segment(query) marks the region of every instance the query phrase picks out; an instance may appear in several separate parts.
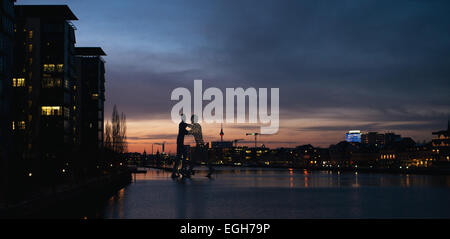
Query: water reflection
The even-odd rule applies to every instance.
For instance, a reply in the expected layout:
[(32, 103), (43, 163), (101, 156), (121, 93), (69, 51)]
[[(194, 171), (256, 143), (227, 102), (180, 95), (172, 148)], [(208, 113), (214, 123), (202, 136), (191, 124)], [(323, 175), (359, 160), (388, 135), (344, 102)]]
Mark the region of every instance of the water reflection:
[(294, 176), (293, 169), (291, 168), (289, 168), (289, 177), (290, 175), (289, 180), (289, 186), (290, 188), (294, 188), (294, 179), (293, 174)]
[[(296, 187), (344, 187), (348, 186), (355, 187), (365, 186), (394, 187), (403, 187), (438, 186), (450, 186), (450, 176), (440, 176), (400, 174), (373, 174), (353, 172), (312, 171), (303, 170), (298, 170), (290, 168), (286, 169), (256, 169), (248, 168), (236, 169), (224, 167), (217, 170), (213, 178), (220, 179), (222, 183), (240, 187), (287, 187), (291, 188)], [(166, 171), (149, 169), (146, 174), (135, 174), (136, 181), (169, 180), (171, 173)], [(199, 168), (196, 176), (188, 180), (194, 182), (209, 181), (205, 177), (207, 170), (206, 168)], [(311, 182), (310, 178), (314, 178)]]
[(175, 190), (175, 197), (176, 203), (175, 202), (176, 211), (176, 217), (179, 218), (187, 218), (187, 216), (186, 212), (187, 208), (185, 204), (186, 202), (186, 192), (185, 181), (178, 180), (176, 185), (174, 186), (178, 189)]
[(101, 216), (107, 218), (324, 218), (431, 217), (450, 217), (450, 208), (446, 199), (450, 198), (450, 176), (382, 174), (298, 170), (294, 169), (228, 168), (218, 168), (212, 179), (206, 178), (207, 168), (201, 168), (192, 179), (174, 180), (170, 178), (170, 172), (159, 170), (149, 169), (146, 174), (135, 174), (136, 181), (120, 191), (107, 202), (101, 210)]
[(118, 191), (118, 193), (110, 198), (107, 203), (108, 204), (108, 208), (110, 208), (111, 209), (106, 212), (108, 214), (107, 217), (110, 218), (124, 218), (124, 200), (125, 188), (122, 188), (122, 189)]

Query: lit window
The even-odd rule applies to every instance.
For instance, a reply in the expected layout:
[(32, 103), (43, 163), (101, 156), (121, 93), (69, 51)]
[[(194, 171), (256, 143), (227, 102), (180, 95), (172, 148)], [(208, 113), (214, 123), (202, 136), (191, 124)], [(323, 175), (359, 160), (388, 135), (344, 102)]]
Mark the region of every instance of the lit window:
[(12, 121), (12, 130), (16, 130), (17, 129), (21, 130), (25, 130), (26, 126), (25, 121), (16, 121), (18, 122)]
[(55, 70), (55, 65), (53, 64), (44, 64), (43, 67), (43, 71), (46, 72), (54, 72)]
[(69, 86), (69, 82), (66, 78), (64, 81), (64, 85), (66, 89), (67, 88), (68, 90)]
[(50, 116), (55, 115), (59, 116), (62, 115), (61, 107), (59, 106), (42, 106), (41, 108), (43, 117), (44, 116)]
[(25, 130), (26, 126), (25, 121), (21, 121), (17, 122), (18, 124), (18, 128), (21, 130)]
[(28, 34), (28, 36), (30, 39), (33, 38), (33, 32), (31, 29)]
[(53, 78), (45, 77), (47, 78), (43, 78), (42, 82), (42, 86), (43, 88), (47, 88), (60, 87), (61, 85), (61, 79), (59, 78)]
[(59, 72), (63, 72), (64, 70), (64, 65), (62, 64), (58, 64), (57, 67), (57, 71)]
[(98, 99), (98, 95), (99, 94), (96, 93), (92, 94), (92, 98), (93, 100), (97, 100)]
[(28, 46), (28, 51), (31, 52), (33, 51), (33, 46), (34, 45), (30, 44)]
[(13, 87), (24, 87), (25, 85), (25, 79), (23, 78), (13, 78)]

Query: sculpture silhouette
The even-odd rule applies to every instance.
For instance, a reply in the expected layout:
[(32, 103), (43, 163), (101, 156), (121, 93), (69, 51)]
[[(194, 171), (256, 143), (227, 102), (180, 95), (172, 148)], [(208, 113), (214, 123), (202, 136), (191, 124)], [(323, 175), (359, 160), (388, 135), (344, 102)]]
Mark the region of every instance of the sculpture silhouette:
[(207, 149), (207, 148), (203, 140), (202, 132), (202, 128), (200, 124), (198, 123), (198, 119), (197, 115), (192, 115), (191, 119), (190, 130), (188, 134), (193, 135), (196, 143), (196, 146), (194, 150), (194, 157), (191, 158), (189, 164), (189, 172), (190, 174), (194, 174), (194, 173), (193, 169), (196, 162), (206, 161), (208, 162), (209, 172), (207, 176), (208, 177), (210, 177), (214, 170), (212, 166), (212, 164), (208, 158)]
[(179, 123), (179, 127), (177, 139), (177, 152), (176, 159), (172, 172), (172, 177), (178, 177), (179, 175), (179, 171), (178, 169), (181, 162), (182, 164), (182, 172), (184, 172), (186, 167), (186, 161), (187, 153), (186, 148), (184, 144), (184, 141), (185, 135), (189, 134), (187, 129), (188, 125), (185, 121), (186, 121), (186, 117), (183, 113), (181, 116), (181, 122)]

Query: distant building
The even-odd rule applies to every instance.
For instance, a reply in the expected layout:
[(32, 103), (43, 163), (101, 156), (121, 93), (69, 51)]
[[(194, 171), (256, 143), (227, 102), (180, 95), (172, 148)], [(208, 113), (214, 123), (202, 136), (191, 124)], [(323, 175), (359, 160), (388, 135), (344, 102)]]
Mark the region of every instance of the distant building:
[(387, 145), (391, 145), (397, 142), (400, 142), (402, 139), (401, 135), (398, 135), (394, 133), (385, 133), (384, 136), (384, 144)]
[(434, 159), (440, 163), (441, 165), (444, 161), (446, 165), (450, 167), (450, 119), (448, 122), (447, 130), (443, 130), (431, 133), (435, 136), (432, 140), (432, 147), (433, 147), (432, 151), (434, 155)]
[(232, 148), (233, 146), (233, 142), (231, 141), (214, 141), (212, 142), (211, 143), (211, 148)]
[(376, 132), (369, 132), (365, 134), (362, 134), (361, 137), (361, 143), (365, 144), (376, 145), (384, 145), (385, 143), (385, 139), (384, 134), (380, 134)]
[(361, 134), (360, 130), (352, 130), (347, 133), (346, 133), (345, 137), (347, 142), (356, 142), (360, 143), (361, 141)]
[(377, 132), (367, 132), (369, 133), (362, 134), (361, 137), (361, 143), (365, 144), (374, 145), (391, 145), (402, 140), (402, 139), (401, 135), (398, 135), (392, 132), (381, 134)]
[(329, 150), (327, 149), (316, 148), (309, 144), (307, 145), (297, 146), (295, 150), (295, 155), (292, 155), (294, 160), (295, 159), (300, 159), (300, 161), (296, 162), (296, 166), (300, 166), (313, 167), (322, 166), (328, 163), (329, 163)]
[(449, 147), (450, 145), (450, 123), (450, 119), (448, 122), (447, 130), (443, 130), (431, 133), (435, 136), (432, 140), (432, 145), (435, 147)]
[(353, 163), (351, 160), (352, 154), (355, 150), (356, 145), (345, 141), (342, 141), (335, 145), (331, 145), (329, 148), (330, 158), (330, 160), (334, 162), (332, 163), (338, 167), (348, 167), (353, 165)]

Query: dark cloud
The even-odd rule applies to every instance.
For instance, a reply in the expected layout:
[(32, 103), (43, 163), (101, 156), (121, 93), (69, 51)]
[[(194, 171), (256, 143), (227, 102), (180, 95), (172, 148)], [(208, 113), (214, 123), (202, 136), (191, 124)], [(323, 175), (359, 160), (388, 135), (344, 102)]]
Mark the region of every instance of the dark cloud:
[[(358, 125), (357, 128), (364, 129), (365, 132), (372, 131), (377, 131), (381, 132), (393, 130), (421, 130), (425, 127), (428, 127), (430, 129), (438, 129), (439, 125), (438, 123), (432, 123), (425, 122), (421, 123), (404, 123), (389, 125), (384, 124), (380, 123), (366, 124)], [(348, 124), (350, 125), (334, 126), (317, 126), (303, 127), (296, 130), (299, 131), (329, 131), (327, 132), (333, 131), (340, 132), (340, 133), (356, 128), (355, 125)], [(441, 121), (441, 126), (443, 125)]]
[[(129, 119), (168, 119), (171, 107), (170, 92), (177, 87), (192, 87), (194, 79), (203, 79), (205, 87), (280, 87), (281, 124), (287, 119), (318, 118), (371, 122), (366, 124), (367, 128), (375, 130), (380, 127), (416, 130), (440, 127), (450, 114), (450, 69), (447, 65), (450, 61), (450, 1), (383, 0), (363, 1), (356, 0), (334, 1), (255, 0), (251, 1), (145, 1), (30, 1), (22, 0), (17, 3), (68, 3), (79, 18), (77, 39), (79, 44), (102, 45), (107, 53), (107, 110), (111, 109), (113, 104), (118, 104), (120, 110), (125, 111)], [(343, 130), (343, 127), (331, 125), (308, 130)], [(92, 12), (101, 7), (103, 12)], [(389, 125), (388, 122), (404, 122)]]

